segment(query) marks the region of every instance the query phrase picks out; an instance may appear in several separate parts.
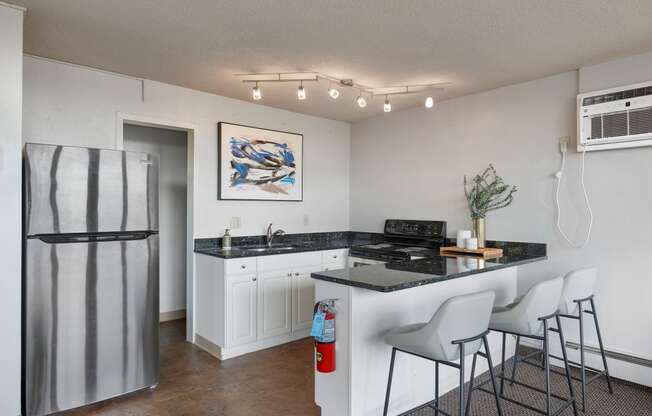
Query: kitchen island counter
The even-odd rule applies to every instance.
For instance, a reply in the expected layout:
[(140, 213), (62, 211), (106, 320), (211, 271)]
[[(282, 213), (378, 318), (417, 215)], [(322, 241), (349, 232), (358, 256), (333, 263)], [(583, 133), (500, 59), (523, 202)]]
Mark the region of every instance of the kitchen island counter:
[(467, 257), (451, 257), (436, 255), (431, 258), (395, 262), (338, 270), (319, 272), (310, 275), (315, 279), (382, 292), (391, 292), (463, 277), (540, 261), (547, 259), (546, 254), (510, 254), (496, 259), (487, 259)]
[[(335, 299), (336, 355), (336, 370), (331, 373), (315, 373), (315, 402), (321, 409), (321, 416), (375, 416), (382, 414), (392, 347), (383, 342), (386, 335), (392, 329), (406, 325), (428, 322), (440, 306), (451, 297), (483, 291), (494, 291), (497, 305), (504, 305), (512, 302), (517, 295), (517, 270), (519, 266), (547, 259), (545, 245), (525, 243), (501, 243), (505, 256), (495, 259), (441, 256), (436, 252), (426, 258), (357, 267), (348, 269), (313, 273), (316, 301)], [(393, 379), (389, 415), (398, 415), (435, 398), (434, 377), (434, 365), (420, 358), (406, 354), (398, 354)], [(458, 382), (457, 370), (440, 365), (440, 396), (455, 388)], [(492, 332), (488, 338), (490, 351), (495, 363), (499, 362), (502, 352), (501, 336)], [(477, 362), (476, 377), (488, 370), (484, 359)], [(513, 356), (514, 342), (510, 336), (506, 344), (506, 357)], [(471, 364), (469, 355), (466, 363), (469, 369)]]

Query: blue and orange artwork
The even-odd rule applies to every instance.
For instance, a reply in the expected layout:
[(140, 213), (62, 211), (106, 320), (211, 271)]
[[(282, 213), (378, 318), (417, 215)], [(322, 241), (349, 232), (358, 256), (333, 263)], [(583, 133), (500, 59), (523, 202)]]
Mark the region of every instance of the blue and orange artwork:
[(296, 169), (295, 154), (292, 148), (286, 143), (271, 140), (255, 139), (244, 137), (230, 137), (229, 143), (231, 156), (230, 165), (231, 169), (230, 178), (230, 186), (234, 188), (246, 188), (253, 187), (259, 190), (273, 194), (288, 194), (294, 186), (296, 181)]

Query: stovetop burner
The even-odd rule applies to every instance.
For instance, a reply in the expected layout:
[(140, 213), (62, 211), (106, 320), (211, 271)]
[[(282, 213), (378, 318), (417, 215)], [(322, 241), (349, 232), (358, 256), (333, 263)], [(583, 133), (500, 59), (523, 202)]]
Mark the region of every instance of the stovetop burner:
[(385, 242), (354, 247), (350, 251), (350, 256), (385, 261), (417, 259), (431, 257), (436, 253), (438, 248), (445, 242), (446, 234), (446, 222), (440, 221), (387, 220), (385, 226)]

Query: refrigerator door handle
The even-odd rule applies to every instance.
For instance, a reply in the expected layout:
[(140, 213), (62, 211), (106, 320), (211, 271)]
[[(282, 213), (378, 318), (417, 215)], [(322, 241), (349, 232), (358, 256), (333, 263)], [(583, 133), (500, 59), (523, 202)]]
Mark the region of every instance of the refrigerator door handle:
[(146, 231), (116, 232), (86, 233), (56, 234), (46, 234), (30, 236), (26, 238), (35, 238), (49, 244), (81, 243), (104, 242), (126, 241), (137, 240), (142, 240), (148, 238), (150, 235), (157, 234), (157, 231)]

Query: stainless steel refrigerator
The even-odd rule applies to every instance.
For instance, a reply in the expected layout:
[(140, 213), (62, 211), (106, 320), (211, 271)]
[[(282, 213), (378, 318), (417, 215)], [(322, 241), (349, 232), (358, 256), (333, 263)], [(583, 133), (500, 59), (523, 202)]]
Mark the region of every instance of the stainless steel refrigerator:
[(149, 154), (77, 147), (26, 144), (24, 150), (24, 179), (23, 352), (23, 415), (44, 415), (78, 407), (157, 385), (159, 374), (158, 324), (159, 318), (158, 221), (158, 158)]

